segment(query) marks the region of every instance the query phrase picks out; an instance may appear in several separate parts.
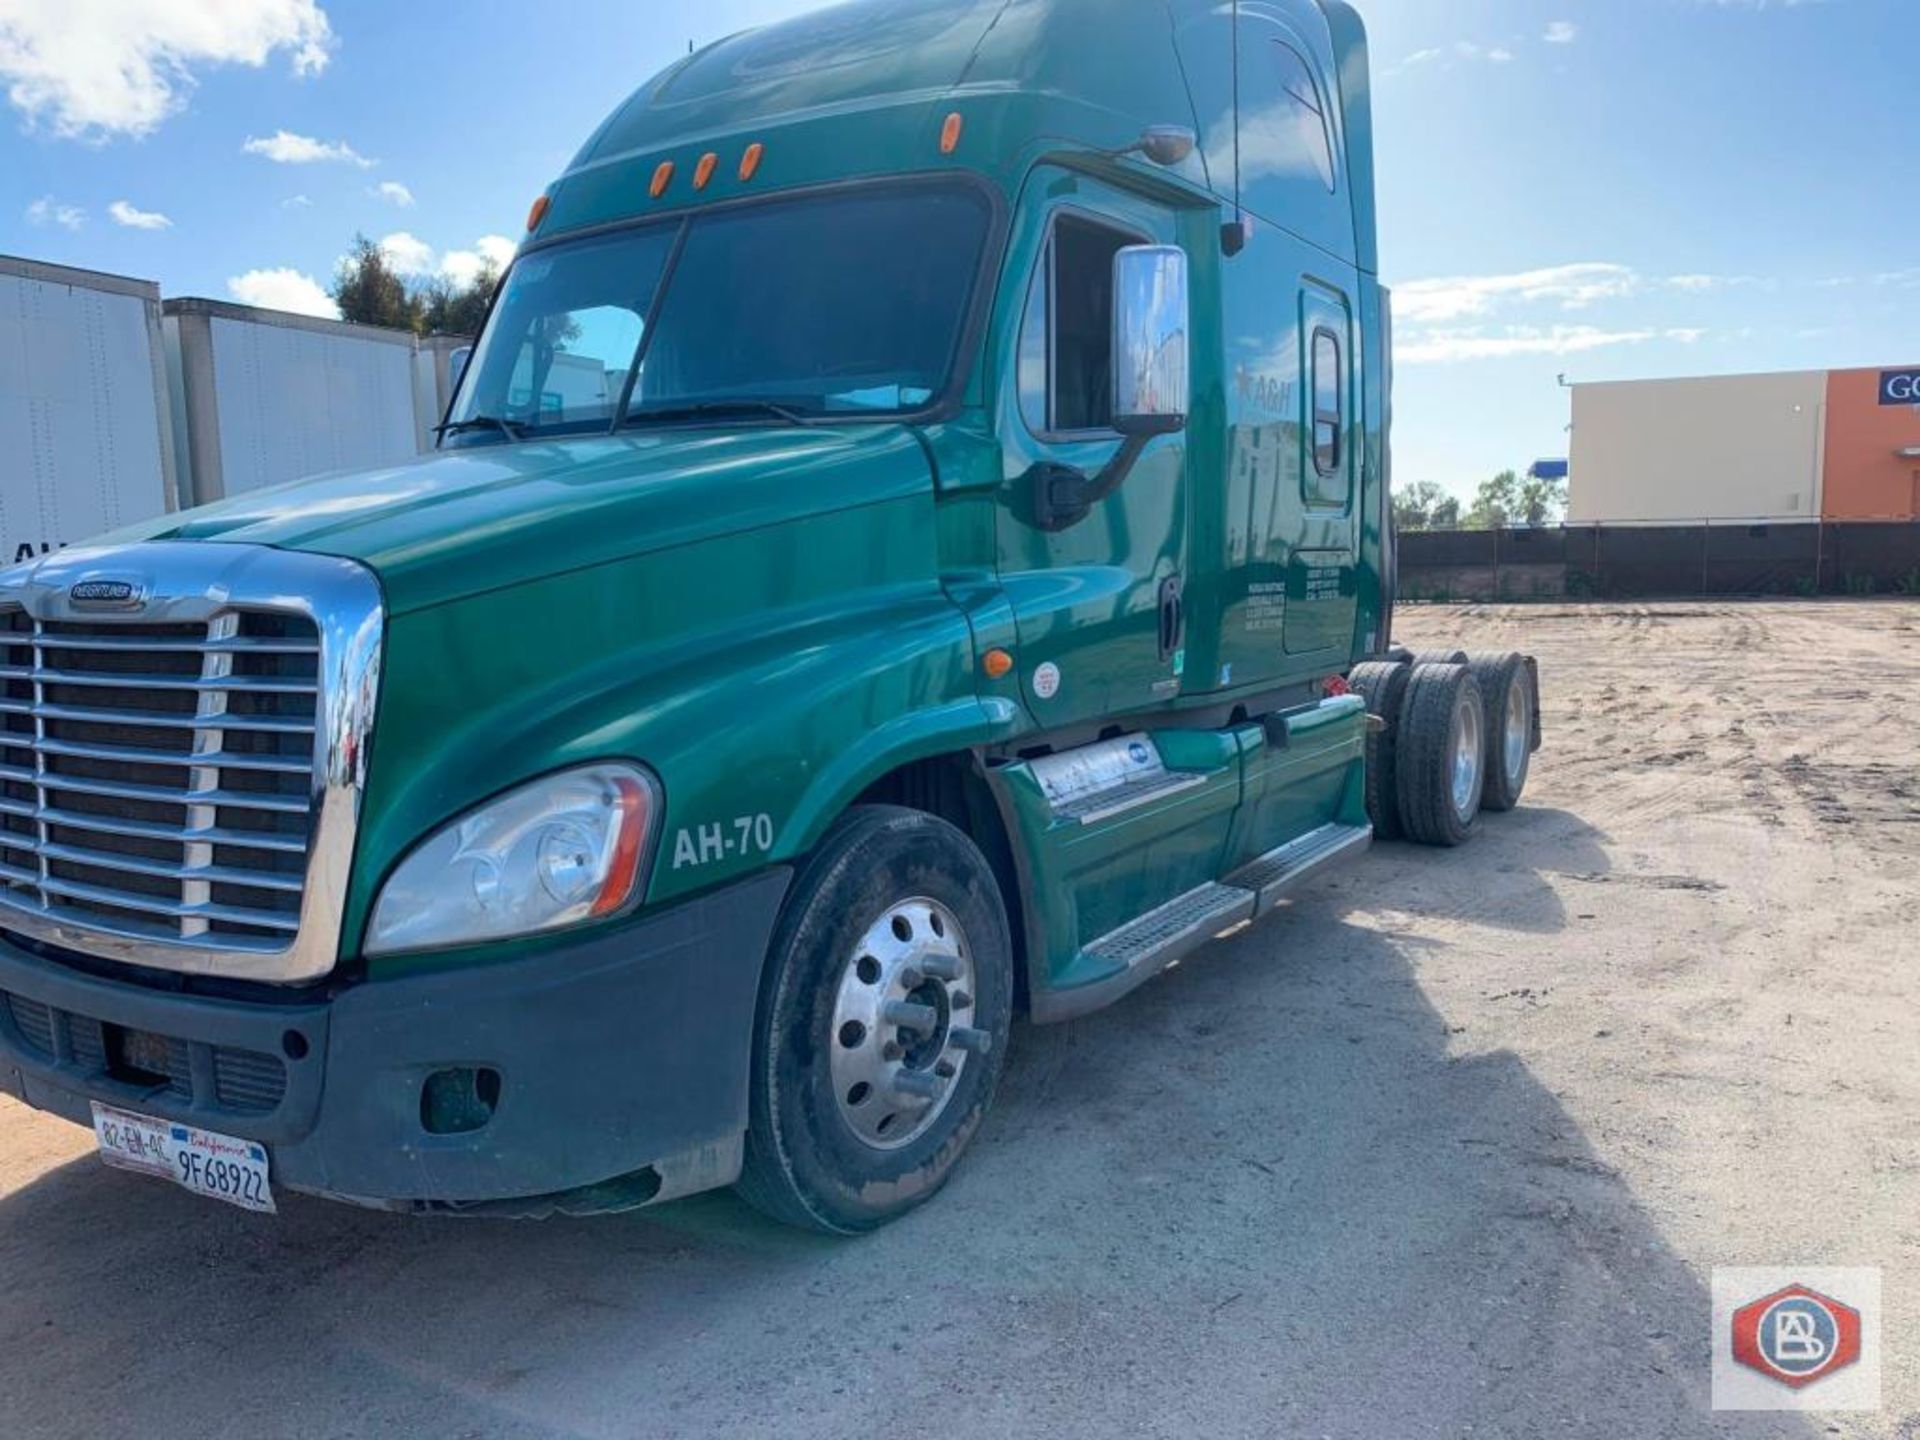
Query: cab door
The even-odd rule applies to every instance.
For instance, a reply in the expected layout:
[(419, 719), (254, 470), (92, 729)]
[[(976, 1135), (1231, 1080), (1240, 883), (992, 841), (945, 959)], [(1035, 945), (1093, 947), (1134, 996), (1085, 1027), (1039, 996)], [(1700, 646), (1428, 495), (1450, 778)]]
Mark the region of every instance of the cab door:
[(1004, 319), (1016, 329), (1017, 358), (1011, 383), (1002, 386), (998, 430), (1003, 442), (1005, 470), (996, 523), (1001, 581), (1016, 618), (1022, 683), (1029, 708), (1042, 730), (1064, 729), (1165, 706), (1178, 698), (1184, 662), (1184, 586), (1189, 527), (1188, 450), (1184, 433), (1151, 440), (1123, 485), (1074, 525), (1050, 530), (1035, 503), (1035, 480), (1046, 466), (1067, 466), (1091, 477), (1100, 473), (1124, 443), (1112, 424), (1113, 256), (1127, 245), (1179, 243), (1174, 212), (1064, 168), (1037, 168), (1019, 211), (1012, 253), (1033, 256), (1027, 273), (1014, 280)]

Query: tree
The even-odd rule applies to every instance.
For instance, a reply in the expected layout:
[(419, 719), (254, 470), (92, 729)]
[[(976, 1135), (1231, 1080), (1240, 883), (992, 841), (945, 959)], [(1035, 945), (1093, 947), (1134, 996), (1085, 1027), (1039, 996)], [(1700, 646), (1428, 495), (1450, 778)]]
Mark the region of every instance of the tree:
[(422, 310), (399, 275), (393, 270), (378, 244), (363, 234), (356, 234), (350, 253), (339, 263), (331, 293), (344, 319), (350, 322), (418, 332)]
[(357, 234), (348, 255), (341, 260), (331, 292), (344, 320), (423, 334), (473, 335), (478, 333), (500, 278), (498, 270), (487, 264), (464, 286), (444, 276), (410, 284), (395, 271), (379, 245), (364, 234)]
[(1397, 529), (1404, 532), (1455, 528), (1459, 525), (1461, 506), (1460, 500), (1432, 481), (1422, 481), (1394, 493), (1393, 501)]
[(1477, 491), (1466, 518), (1465, 527), (1471, 529), (1491, 529), (1511, 525), (1520, 509), (1520, 484), (1516, 472), (1507, 470), (1482, 483)]
[(464, 287), (444, 277), (427, 282), (418, 293), (421, 309), (419, 320), (420, 333), (473, 336), (478, 335), (500, 277), (498, 271), (489, 263)]
[(1482, 483), (1468, 512), (1464, 528), (1479, 529), (1515, 527), (1538, 528), (1559, 523), (1565, 514), (1566, 503), (1566, 481), (1529, 476), (1523, 479), (1509, 469)]

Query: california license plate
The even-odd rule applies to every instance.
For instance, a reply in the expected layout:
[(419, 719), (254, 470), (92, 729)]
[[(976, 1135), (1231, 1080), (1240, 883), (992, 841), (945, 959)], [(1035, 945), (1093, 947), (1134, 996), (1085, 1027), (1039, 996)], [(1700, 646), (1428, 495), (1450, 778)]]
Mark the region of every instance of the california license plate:
[(257, 1212), (275, 1213), (267, 1153), (260, 1144), (93, 1103), (92, 1112), (101, 1158), (111, 1167), (164, 1178), (192, 1192)]

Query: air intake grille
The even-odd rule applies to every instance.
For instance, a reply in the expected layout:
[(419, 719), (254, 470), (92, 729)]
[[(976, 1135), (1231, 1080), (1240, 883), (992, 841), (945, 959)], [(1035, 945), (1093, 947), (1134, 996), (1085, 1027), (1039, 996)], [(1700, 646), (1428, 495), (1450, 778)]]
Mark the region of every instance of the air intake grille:
[(240, 951), (283, 951), (297, 935), (315, 817), (315, 741), (320, 645), (316, 626), (304, 616), (261, 610), (225, 611), (206, 623), (40, 621), (17, 607), (0, 609), (0, 928), (13, 909), (144, 940)]

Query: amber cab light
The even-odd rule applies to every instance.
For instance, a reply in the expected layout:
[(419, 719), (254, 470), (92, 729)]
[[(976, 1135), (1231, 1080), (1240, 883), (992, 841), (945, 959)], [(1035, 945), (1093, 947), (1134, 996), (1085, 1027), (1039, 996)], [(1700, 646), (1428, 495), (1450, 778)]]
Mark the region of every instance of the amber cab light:
[(542, 194), (533, 203), (530, 209), (527, 221), (527, 230), (530, 234), (537, 229), (547, 214), (551, 203), (551, 197), (547, 194)]
[(759, 142), (754, 142), (747, 147), (740, 162), (739, 179), (744, 182), (752, 180), (757, 172), (764, 154), (764, 145)]
[(953, 155), (958, 148), (962, 134), (964, 121), (962, 116), (958, 111), (947, 115), (942, 128), (940, 142), (940, 150), (943, 155)]
[(666, 192), (673, 179), (675, 168), (673, 161), (663, 161), (655, 168), (648, 192), (652, 198), (658, 199)]
[(697, 165), (694, 176), (694, 185), (696, 190), (704, 190), (711, 180), (717, 166), (718, 160), (717, 154), (710, 152), (701, 157)]

